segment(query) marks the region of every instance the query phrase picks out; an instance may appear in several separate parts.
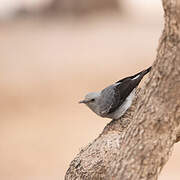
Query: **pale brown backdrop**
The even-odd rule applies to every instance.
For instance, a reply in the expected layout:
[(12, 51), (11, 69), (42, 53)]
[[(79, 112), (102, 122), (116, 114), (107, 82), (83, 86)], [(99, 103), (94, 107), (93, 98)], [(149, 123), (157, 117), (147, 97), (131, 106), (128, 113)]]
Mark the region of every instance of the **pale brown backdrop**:
[[(84, 106), (77, 103), (87, 92), (99, 90), (125, 76), (130, 75), (150, 66), (155, 58), (158, 41), (163, 27), (162, 16), (162, 10), (159, 4), (142, 8), (145, 5), (134, 6), (133, 2), (130, 6), (125, 5), (127, 14), (120, 15), (116, 13), (87, 16), (83, 18), (66, 17), (46, 18), (38, 16), (28, 17), (21, 17), (14, 19), (3, 19), (0, 24), (0, 116), (0, 179), (5, 180), (62, 180), (70, 162), (79, 151), (81, 147), (85, 146), (95, 138), (97, 137), (109, 120), (98, 117)], [(178, 165), (180, 164), (180, 145), (177, 144), (170, 160), (164, 168), (159, 180), (166, 180), (170, 179), (177, 180), (180, 178)]]

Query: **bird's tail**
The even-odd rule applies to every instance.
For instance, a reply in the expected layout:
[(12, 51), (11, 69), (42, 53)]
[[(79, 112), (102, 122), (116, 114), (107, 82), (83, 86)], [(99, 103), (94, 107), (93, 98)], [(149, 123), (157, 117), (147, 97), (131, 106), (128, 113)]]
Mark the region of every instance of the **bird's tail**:
[(141, 72), (144, 74), (144, 75), (151, 71), (152, 66), (147, 69)]
[(152, 67), (152, 66), (148, 68), (147, 69), (140, 72), (132, 76), (131, 75), (131, 79), (135, 79), (137, 77), (142, 77), (143, 79), (143, 76), (147, 74), (149, 71), (150, 73), (150, 71)]
[(139, 79), (139, 83), (144, 76), (145, 75), (150, 71), (152, 67), (151, 67), (147, 68), (147, 69), (140, 72), (132, 76), (127, 77), (120, 80), (115, 83), (119, 83), (125, 81), (125, 80), (130, 78), (131, 79)]

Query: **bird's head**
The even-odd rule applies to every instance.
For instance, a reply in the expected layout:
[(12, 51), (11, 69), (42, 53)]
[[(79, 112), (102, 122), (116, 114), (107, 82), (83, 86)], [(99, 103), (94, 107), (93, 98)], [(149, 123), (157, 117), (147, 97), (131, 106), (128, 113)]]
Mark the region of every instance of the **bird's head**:
[(96, 92), (90, 92), (92, 93), (88, 93), (85, 97), (84, 100), (78, 102), (80, 103), (84, 103), (85, 104), (93, 111), (97, 114), (99, 114), (98, 104), (98, 100), (100, 96), (100, 93)]
[(84, 100), (78, 102), (80, 103), (89, 104), (90, 103), (94, 103), (99, 96), (99, 94), (95, 92), (90, 92), (92, 93), (89, 93), (85, 96)]

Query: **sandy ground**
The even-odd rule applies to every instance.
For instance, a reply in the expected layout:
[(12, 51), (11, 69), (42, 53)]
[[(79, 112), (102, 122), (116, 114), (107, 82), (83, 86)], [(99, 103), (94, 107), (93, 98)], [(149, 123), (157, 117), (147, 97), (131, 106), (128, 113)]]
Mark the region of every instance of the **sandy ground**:
[[(95, 18), (86, 18), (80, 21), (73, 19), (59, 19), (54, 20), (36, 19), (24, 19), (0, 24), (0, 86), (1, 90), (0, 97), (1, 113), (0, 124), (0, 179), (5, 180), (62, 180), (70, 162), (79, 151), (81, 147), (85, 146), (95, 138), (97, 137), (109, 120), (100, 118), (91, 112), (84, 106), (77, 103), (87, 92), (98, 90), (123, 77), (137, 72), (151, 65), (155, 58), (158, 41), (162, 28), (162, 24), (156, 24), (145, 22), (135, 22), (130, 20), (111, 16), (113, 17)], [(171, 158), (161, 174), (160, 180), (166, 180), (170, 179), (177, 180), (180, 178), (178, 164), (180, 164), (180, 145), (176, 145)]]

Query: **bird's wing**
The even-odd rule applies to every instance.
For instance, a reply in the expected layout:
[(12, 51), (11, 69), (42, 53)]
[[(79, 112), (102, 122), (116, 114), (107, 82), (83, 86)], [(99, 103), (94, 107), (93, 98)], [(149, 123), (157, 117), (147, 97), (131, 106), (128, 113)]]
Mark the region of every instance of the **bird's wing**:
[(118, 107), (122, 105), (125, 100), (134, 89), (135, 88), (136, 88), (146, 73), (147, 74), (151, 69), (151, 67), (149, 67), (149, 68), (138, 73), (132, 76), (125, 78), (122, 79), (115, 83), (115, 84), (108, 87), (101, 91), (101, 97), (99, 101), (99, 111), (102, 116), (106, 116), (106, 115), (111, 113), (115, 111)]
[(131, 93), (135, 86), (133, 86), (132, 81), (131, 79), (126, 79), (126, 81), (118, 84), (119, 83), (110, 86), (104, 89), (101, 93), (101, 98), (99, 104), (99, 108), (100, 113), (102, 116), (106, 116), (106, 115), (115, 111), (118, 107), (122, 105), (128, 95)]

